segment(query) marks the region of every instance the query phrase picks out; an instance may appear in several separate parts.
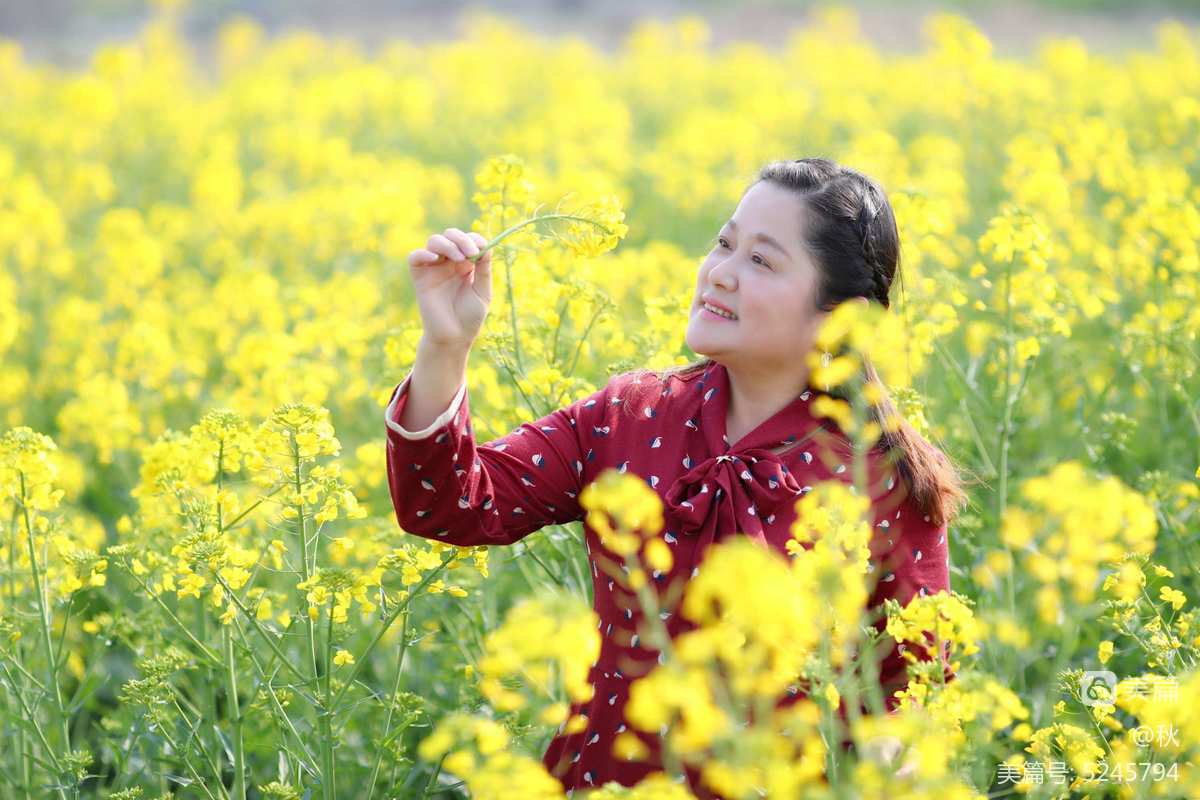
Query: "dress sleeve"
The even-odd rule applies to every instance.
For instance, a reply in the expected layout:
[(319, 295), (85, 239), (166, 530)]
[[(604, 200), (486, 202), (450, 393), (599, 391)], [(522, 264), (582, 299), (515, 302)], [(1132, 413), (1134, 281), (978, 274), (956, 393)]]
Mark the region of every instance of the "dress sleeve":
[(469, 394), (465, 380), (447, 409), (422, 431), (409, 431), (399, 424), (409, 394), (410, 372), (394, 391), (386, 410), (386, 461), (390, 494), (398, 523), (405, 532), (459, 546), (510, 544), (548, 524), (565, 523), (584, 518), (577, 496), (585, 482), (587, 463), (597, 457), (587, 432), (604, 411), (612, 381), (605, 388), (533, 422), (522, 423), (514, 432), (486, 444), (475, 443), (470, 416)]
[[(895, 599), (903, 608), (916, 596), (950, 590), (947, 527), (933, 524), (906, 499), (895, 511), (882, 513), (876, 520), (874, 541), (879, 543), (880, 555), (875, 566), (879, 576), (869, 602), (869, 607), (881, 611), (884, 600)], [(907, 685), (907, 662), (902, 653), (906, 649), (920, 660), (932, 660), (936, 642), (933, 632), (929, 630), (927, 638), (929, 646), (893, 642), (879, 666), (879, 679), (888, 711), (893, 711), (899, 701), (892, 694)], [(949, 666), (948, 649), (942, 648), (943, 672), (948, 682), (955, 677)], [(886, 628), (886, 616), (875, 623), (880, 632)]]

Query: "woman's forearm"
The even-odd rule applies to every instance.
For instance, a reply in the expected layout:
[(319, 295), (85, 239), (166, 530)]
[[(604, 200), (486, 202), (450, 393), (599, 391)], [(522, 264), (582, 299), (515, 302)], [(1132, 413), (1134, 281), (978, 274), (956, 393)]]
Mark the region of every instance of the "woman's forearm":
[(420, 431), (427, 427), (448, 408), (466, 378), (466, 369), (470, 348), (450, 347), (432, 345), (422, 338), (418, 345), (416, 358), (407, 390), (408, 396), (398, 423), (407, 430)]

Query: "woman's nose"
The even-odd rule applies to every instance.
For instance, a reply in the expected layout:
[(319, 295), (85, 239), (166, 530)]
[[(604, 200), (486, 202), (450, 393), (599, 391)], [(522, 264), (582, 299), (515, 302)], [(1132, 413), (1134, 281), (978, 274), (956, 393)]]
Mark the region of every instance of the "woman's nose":
[(726, 261), (713, 267), (709, 273), (709, 282), (715, 285), (721, 286), (727, 289), (733, 285), (732, 269), (725, 269)]

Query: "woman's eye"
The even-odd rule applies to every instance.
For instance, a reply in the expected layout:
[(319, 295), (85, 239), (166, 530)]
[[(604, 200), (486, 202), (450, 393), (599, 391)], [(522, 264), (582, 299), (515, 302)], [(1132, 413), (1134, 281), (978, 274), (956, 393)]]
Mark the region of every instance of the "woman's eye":
[[(770, 265), (763, 261), (761, 257), (755, 254), (753, 258), (758, 260), (754, 263), (759, 263), (771, 270)], [(718, 245), (722, 247), (728, 248), (729, 246), (725, 239), (722, 237), (718, 237)]]

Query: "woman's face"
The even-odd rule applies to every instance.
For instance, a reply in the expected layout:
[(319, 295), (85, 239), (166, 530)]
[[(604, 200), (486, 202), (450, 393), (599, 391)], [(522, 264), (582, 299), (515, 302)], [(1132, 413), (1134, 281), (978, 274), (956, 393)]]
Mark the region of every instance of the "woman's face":
[[(758, 370), (783, 368), (790, 373), (802, 365), (820, 321), (825, 315), (814, 310), (818, 270), (800, 243), (798, 223), (805, 212), (797, 195), (766, 181), (760, 181), (745, 192), (732, 217), (721, 228), (713, 246), (700, 268), (685, 339), (691, 349), (728, 367)], [(726, 319), (704, 309), (705, 297), (737, 314), (737, 320)]]

